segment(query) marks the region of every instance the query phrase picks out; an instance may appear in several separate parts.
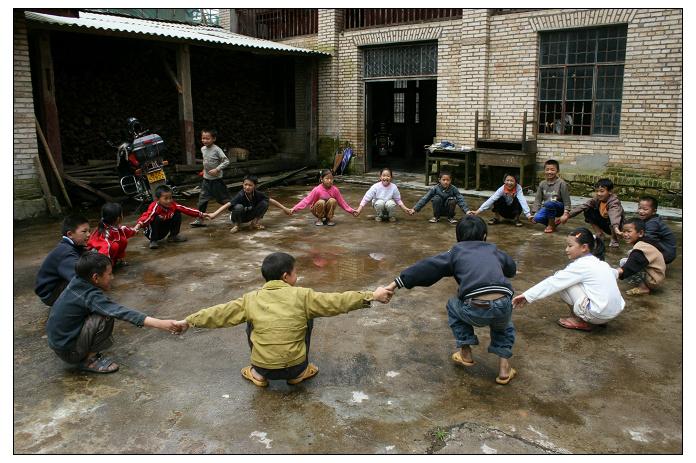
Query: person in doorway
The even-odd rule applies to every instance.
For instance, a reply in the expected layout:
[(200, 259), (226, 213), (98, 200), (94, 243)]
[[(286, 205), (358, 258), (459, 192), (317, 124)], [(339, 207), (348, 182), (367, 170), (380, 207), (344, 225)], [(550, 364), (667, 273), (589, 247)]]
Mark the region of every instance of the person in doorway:
[(113, 373), (119, 369), (119, 365), (109, 358), (101, 356), (101, 352), (113, 344), (112, 334), (115, 319), (127, 321), (137, 326), (152, 327), (173, 333), (180, 329), (174, 320), (162, 320), (148, 316), (136, 310), (121, 305), (109, 299), (104, 293), (110, 289), (113, 277), (111, 261), (107, 256), (94, 252), (87, 252), (82, 255), (75, 266), (76, 275), (56, 301), (46, 323), (46, 331), (49, 346), (59, 358), (70, 364), (77, 365), (80, 370), (95, 373)]
[(231, 201), (221, 207), (210, 215), (211, 220), (214, 219), (223, 212), (230, 209), (230, 220), (233, 224), (230, 233), (238, 233), (243, 223), (249, 223), (249, 227), (255, 230), (262, 230), (265, 228), (260, 222), (271, 204), (282, 209), (288, 214), (290, 214), (290, 210), (277, 201), (267, 196), (256, 188), (258, 183), (258, 177), (249, 173), (243, 180), (242, 189), (233, 197)]
[(200, 219), (202, 218), (209, 219), (210, 215), (201, 211), (184, 206), (174, 201), (172, 196), (173, 194), (171, 187), (164, 185), (160, 185), (155, 190), (155, 196), (156, 200), (151, 203), (146, 211), (139, 217), (136, 227), (144, 229), (144, 234), (150, 242), (149, 249), (155, 249), (159, 247), (159, 241), (167, 237), (167, 241), (177, 243), (187, 241), (187, 238), (180, 234), (181, 220), (181, 213)]
[(201, 310), (176, 323), (182, 334), (190, 327), (205, 328), (221, 328), (235, 326), (246, 322), (248, 343), (251, 350), (251, 364), (241, 370), (242, 377), (259, 387), (267, 387), (269, 380), (286, 380), (288, 384), (295, 385), (315, 376), (319, 370), (315, 364), (309, 362), (309, 347), (314, 318), (335, 316), (354, 310), (370, 307), (373, 299), (386, 304), (394, 293), (380, 286), (375, 291), (349, 291), (341, 293), (322, 293), (296, 286), (298, 275), (294, 258), (289, 254), (278, 252), (265, 256), (260, 270), (266, 282), (262, 288), (245, 294), (237, 299)]
[(533, 210), (534, 216), (529, 220), (533, 223), (541, 223), (547, 226), (543, 232), (548, 233), (555, 232), (557, 224), (561, 221), (564, 215), (566, 220), (571, 207), (571, 201), (567, 184), (558, 176), (560, 168), (558, 161), (553, 160), (546, 160), (544, 167), (545, 180), (540, 183), (537, 189)]
[(385, 167), (380, 170), (380, 181), (372, 185), (368, 190), (361, 201), (355, 215), (359, 215), (367, 203), (370, 201), (376, 212), (375, 220), (379, 222), (383, 221), (396, 222), (396, 218), (394, 215), (394, 211), (397, 205), (405, 212), (410, 215), (415, 214), (414, 210), (407, 207), (403, 202), (397, 186), (392, 182), (393, 176), (392, 169)]
[(449, 224), (456, 224), (455, 213), (457, 204), (465, 214), (469, 211), (464, 197), (452, 183), (452, 174), (443, 170), (439, 175), (438, 184), (431, 188), (415, 205), (409, 213), (413, 214), (418, 212), (430, 201), (432, 201), (433, 217), (429, 219), (429, 223), (437, 223), (441, 216), (446, 216)]
[(75, 275), (75, 265), (79, 258), (83, 254), (88, 237), (90, 228), (88, 220), (83, 215), (70, 215), (65, 217), (62, 223), (62, 235), (61, 240), (58, 244), (46, 257), (42, 263), (37, 274), (34, 292), (47, 307), (52, 305)]
[(489, 326), (491, 339), (488, 351), (498, 356), (498, 375), (495, 381), (499, 384), (508, 384), (518, 373), (510, 364), (516, 331), (512, 321), (512, 309), (511, 300), (513, 289), (508, 279), (516, 275), (516, 265), (513, 259), (493, 244), (486, 242), (488, 228), (481, 218), (468, 214), (456, 225), (456, 243), (449, 251), (422, 260), (407, 268), (386, 288), (390, 290), (420, 286), (430, 286), (445, 277), (452, 276), (459, 285), (457, 296), (449, 299), (447, 306), (448, 319), (459, 350), (452, 354), (452, 359), (456, 364), (467, 367), (475, 365), (470, 347), (479, 343), (473, 327)]
[[(203, 159), (203, 179), (201, 183), (199, 199), (197, 208), (205, 214), (209, 200), (213, 198), (220, 204), (227, 204), (230, 200), (230, 195), (223, 179), (223, 169), (229, 165), (229, 160), (221, 148), (214, 144), (218, 133), (213, 129), (203, 129), (201, 132), (201, 151)], [(193, 227), (202, 227), (206, 224), (199, 219), (196, 219), (189, 225)]]
[(587, 331), (591, 331), (598, 326), (603, 326), (621, 313), (625, 304), (616, 282), (619, 273), (602, 260), (604, 255), (604, 245), (603, 240), (595, 237), (589, 229), (583, 227), (575, 229), (567, 236), (565, 252), (571, 263), (564, 269), (557, 272), (513, 299), (513, 306), (517, 308), (559, 292), (562, 300), (570, 306), (570, 317), (558, 319), (558, 324), (565, 328)]
[(345, 200), (339, 190), (334, 184), (334, 178), (331, 170), (327, 169), (320, 170), (320, 179), (321, 183), (317, 186), (304, 198), (289, 210), (290, 215), (309, 206), (316, 219), (315, 226), (321, 226), (323, 225), (332, 226), (336, 225), (333, 219), (337, 204), (348, 213), (354, 216), (358, 215), (357, 211), (352, 208)]
[(493, 195), (486, 200), (476, 211), (470, 211), (469, 214), (477, 215), (491, 208), (495, 215), (487, 223), (492, 225), (500, 223), (502, 218), (514, 221), (515, 225), (519, 227), (523, 225), (519, 218), (523, 212), (528, 219), (531, 219), (531, 213), (517, 176), (513, 174), (506, 173), (504, 176), (504, 182), (502, 186), (495, 191)]

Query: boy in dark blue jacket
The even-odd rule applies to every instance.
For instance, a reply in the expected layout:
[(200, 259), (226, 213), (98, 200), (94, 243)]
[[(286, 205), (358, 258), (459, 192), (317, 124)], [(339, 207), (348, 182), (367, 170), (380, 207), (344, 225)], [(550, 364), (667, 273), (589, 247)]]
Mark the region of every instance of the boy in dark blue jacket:
[(137, 326), (153, 327), (173, 333), (181, 331), (174, 320), (162, 320), (148, 316), (136, 310), (121, 305), (110, 300), (103, 292), (109, 290), (113, 277), (110, 257), (94, 252), (86, 252), (80, 258), (75, 266), (75, 275), (53, 306), (46, 325), (46, 329), (49, 347), (64, 361), (71, 364), (77, 364), (80, 370), (97, 373), (111, 373), (118, 370), (118, 365), (110, 359), (101, 356), (100, 351), (113, 345), (112, 334), (115, 319), (125, 320)]
[(412, 209), (413, 213), (419, 212), (429, 201), (432, 201), (433, 217), (428, 221), (431, 223), (437, 223), (442, 215), (446, 215), (449, 223), (456, 223), (455, 214), (455, 207), (458, 205), (465, 214), (469, 211), (464, 197), (452, 183), (452, 175), (448, 172), (442, 171), (439, 176), (439, 183), (430, 189), (416, 204)]
[(644, 196), (639, 198), (639, 203), (637, 211), (638, 215), (645, 223), (645, 238), (652, 240), (660, 244), (659, 248), (663, 255), (665, 263), (669, 264), (675, 260), (676, 256), (676, 239), (673, 233), (657, 213), (658, 203), (657, 199), (651, 196)]
[(52, 306), (55, 301), (75, 275), (75, 264), (85, 249), (85, 244), (89, 236), (89, 224), (87, 219), (79, 214), (65, 217), (62, 226), (62, 239), (58, 244), (47, 256), (43, 262), (37, 274), (35, 286), (35, 293), (47, 306)]
[(516, 274), (516, 265), (512, 258), (492, 244), (485, 242), (488, 228), (481, 218), (467, 214), (457, 225), (456, 232), (457, 243), (449, 251), (420, 261), (404, 270), (387, 288), (391, 290), (398, 288), (411, 288), (417, 286), (430, 286), (444, 277), (453, 276), (459, 285), (457, 297), (451, 298), (447, 304), (448, 319), (459, 350), (451, 356), (454, 362), (467, 367), (475, 364), (470, 347), (479, 343), (473, 327), (489, 326), (491, 342), (488, 351), (499, 356), (499, 372), (496, 382), (500, 384), (507, 384), (517, 373), (508, 360), (512, 355), (512, 349), (515, 339), (515, 329), (511, 319), (512, 311), (511, 298), (514, 292), (508, 279)]

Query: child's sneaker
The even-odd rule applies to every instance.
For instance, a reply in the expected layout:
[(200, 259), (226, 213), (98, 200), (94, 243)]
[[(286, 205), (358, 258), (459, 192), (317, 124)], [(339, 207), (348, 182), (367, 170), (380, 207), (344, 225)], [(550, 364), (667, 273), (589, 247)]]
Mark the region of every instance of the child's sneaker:
[(172, 236), (169, 236), (167, 239), (168, 242), (172, 242), (176, 243), (188, 241), (186, 237), (179, 234), (176, 235)]
[(207, 225), (204, 223), (199, 219), (195, 219), (194, 221), (190, 223), (190, 226), (195, 228), (198, 227), (204, 227)]
[(237, 233), (239, 231), (239, 227), (238, 225), (235, 225), (230, 229), (230, 233)]
[(375, 221), (379, 222), (383, 222), (381, 221), (383, 220), (381, 216), (376, 216), (375, 219)]
[(390, 216), (388, 220), (390, 221), (388, 222), (395, 222), (397, 221), (396, 217), (391, 216), (391, 218)]
[(456, 218), (452, 217), (450, 217), (447, 219), (450, 224), (456, 224), (457, 222)]
[(439, 220), (439, 218), (433, 217), (428, 220), (430, 224), (431, 223), (437, 223)]
[(153, 240), (154, 241), (150, 241), (149, 245), (149, 249), (155, 249), (159, 248), (159, 246), (158, 242)]

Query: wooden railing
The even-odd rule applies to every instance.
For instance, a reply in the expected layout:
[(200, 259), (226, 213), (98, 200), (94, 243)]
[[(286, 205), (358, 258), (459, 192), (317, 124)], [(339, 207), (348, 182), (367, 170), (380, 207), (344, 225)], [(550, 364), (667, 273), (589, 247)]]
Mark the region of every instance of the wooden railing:
[(280, 40), (291, 37), (312, 34), (316, 34), (318, 29), (318, 9), (237, 9), (239, 29), (239, 33), (250, 36), (270, 40)]
[(375, 27), (389, 25), (456, 19), (462, 17), (462, 9), (448, 9), (444, 8), (434, 9), (381, 8), (377, 9), (346, 9), (344, 17), (344, 30)]

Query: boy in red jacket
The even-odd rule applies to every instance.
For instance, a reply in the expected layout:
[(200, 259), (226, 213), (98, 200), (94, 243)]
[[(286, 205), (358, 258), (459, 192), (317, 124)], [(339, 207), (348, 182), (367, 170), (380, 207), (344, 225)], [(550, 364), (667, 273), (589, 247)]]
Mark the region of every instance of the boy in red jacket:
[(179, 234), (181, 225), (181, 213), (198, 218), (210, 219), (210, 215), (195, 209), (184, 206), (175, 202), (172, 196), (172, 189), (166, 185), (160, 185), (155, 190), (156, 201), (152, 202), (146, 211), (139, 217), (135, 229), (144, 228), (144, 234), (150, 240), (149, 249), (155, 249), (159, 247), (158, 241), (163, 239), (168, 236), (167, 241), (172, 242), (185, 242), (187, 239)]

